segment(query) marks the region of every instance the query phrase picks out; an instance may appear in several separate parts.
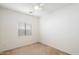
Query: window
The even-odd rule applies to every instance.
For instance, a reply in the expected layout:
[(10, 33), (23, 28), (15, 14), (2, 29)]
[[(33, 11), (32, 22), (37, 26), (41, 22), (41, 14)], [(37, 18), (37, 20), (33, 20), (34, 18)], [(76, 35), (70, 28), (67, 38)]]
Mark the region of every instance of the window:
[(21, 23), (19, 24), (18, 25), (18, 35), (21, 36), (28, 36), (32, 35), (32, 25), (30, 24), (25, 23)]

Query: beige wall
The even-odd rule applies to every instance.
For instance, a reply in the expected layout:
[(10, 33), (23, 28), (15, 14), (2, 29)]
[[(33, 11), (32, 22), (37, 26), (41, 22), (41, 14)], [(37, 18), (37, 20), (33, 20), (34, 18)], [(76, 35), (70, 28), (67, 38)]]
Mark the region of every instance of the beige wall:
[[(31, 16), (32, 15), (27, 15), (17, 12), (9, 10), (4, 8), (0, 8), (0, 51), (2, 51), (6, 50), (11, 49), (25, 45), (33, 43), (38, 41), (39, 37), (39, 17)], [(27, 23), (32, 24), (32, 36), (27, 37), (29, 36), (23, 36), (19, 37), (18, 34), (18, 24), (21, 23)]]

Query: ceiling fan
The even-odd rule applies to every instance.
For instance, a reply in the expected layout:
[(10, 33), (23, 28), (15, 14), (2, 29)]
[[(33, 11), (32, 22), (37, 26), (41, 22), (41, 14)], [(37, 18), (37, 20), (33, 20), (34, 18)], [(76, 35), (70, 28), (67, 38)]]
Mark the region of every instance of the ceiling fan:
[(32, 14), (33, 12), (40, 11), (43, 9), (44, 4), (42, 3), (36, 3), (33, 7), (32, 11), (31, 9), (29, 13)]

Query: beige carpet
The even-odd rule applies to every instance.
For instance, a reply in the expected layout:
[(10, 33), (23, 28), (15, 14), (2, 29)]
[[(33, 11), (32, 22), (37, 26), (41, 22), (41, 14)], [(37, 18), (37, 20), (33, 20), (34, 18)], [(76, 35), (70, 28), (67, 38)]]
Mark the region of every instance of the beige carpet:
[(6, 51), (3, 52), (4, 55), (68, 55), (68, 54), (58, 50), (54, 48), (52, 48), (46, 45), (39, 43), (36, 43), (26, 46), (21, 47), (14, 49)]

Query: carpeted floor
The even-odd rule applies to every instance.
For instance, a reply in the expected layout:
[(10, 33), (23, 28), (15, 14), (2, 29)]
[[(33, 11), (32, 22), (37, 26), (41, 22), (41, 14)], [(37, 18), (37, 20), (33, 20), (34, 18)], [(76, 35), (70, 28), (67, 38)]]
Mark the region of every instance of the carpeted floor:
[(3, 55), (69, 55), (66, 53), (61, 51), (54, 48), (48, 46), (41, 43), (36, 43), (26, 46), (21, 47), (14, 49), (6, 51), (3, 52)]

